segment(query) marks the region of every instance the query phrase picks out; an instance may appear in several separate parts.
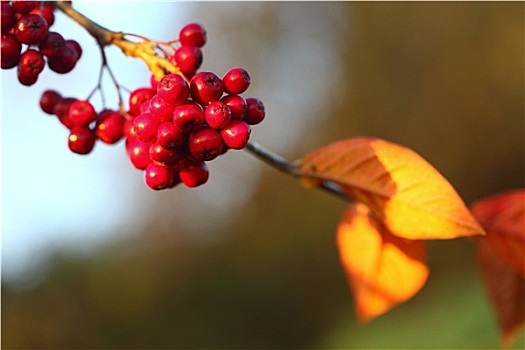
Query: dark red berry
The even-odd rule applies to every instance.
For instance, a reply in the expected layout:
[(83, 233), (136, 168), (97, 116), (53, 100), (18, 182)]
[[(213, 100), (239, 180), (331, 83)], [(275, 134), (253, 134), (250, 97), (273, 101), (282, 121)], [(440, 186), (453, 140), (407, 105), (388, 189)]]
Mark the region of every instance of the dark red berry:
[(1, 33), (4, 34), (8, 33), (14, 26), (17, 20), (17, 17), (12, 5), (6, 2), (2, 1), (1, 4)]
[(47, 23), (49, 28), (54, 24), (55, 20), (54, 9), (52, 8), (54, 7), (49, 4), (43, 4), (43, 7), (40, 3), (40, 5), (35, 7), (30, 13), (39, 14), (43, 16)]
[(53, 109), (53, 114), (55, 114), (58, 118), (61, 123), (68, 128), (70, 129), (75, 125), (70, 121), (69, 116), (69, 110), (71, 106), (76, 100), (75, 98), (62, 98), (56, 102), (55, 106)]
[(247, 102), (242, 96), (238, 95), (227, 95), (223, 97), (222, 96), (221, 101), (223, 102), (228, 106), (231, 112), (231, 120), (243, 120), (246, 114), (247, 108)]
[(203, 128), (200, 130), (190, 134), (188, 145), (188, 149), (190, 153), (193, 158), (199, 161), (209, 161), (214, 159), (221, 154), (222, 150), (223, 144), (221, 136), (219, 132), (213, 129), (207, 128)]
[(168, 74), (161, 79), (157, 87), (157, 94), (164, 100), (170, 104), (175, 105), (179, 105), (185, 102), (189, 95), (189, 89), (188, 85), (186, 81), (181, 75), (177, 74)]
[(96, 120), (97, 116), (97, 112), (93, 106), (89, 101), (85, 100), (77, 100), (71, 104), (68, 115), (68, 119), (73, 125), (78, 126), (87, 127), (91, 123)]
[(250, 134), (251, 130), (250, 126), (245, 122), (236, 120), (232, 120), (226, 127), (222, 129), (220, 133), (223, 141), (229, 148), (236, 149), (241, 149), (245, 147), (249, 139)]
[(12, 0), (11, 3), (14, 10), (15, 11), (20, 14), (26, 14), (32, 11), (36, 7), (37, 3), (37, 1), (17, 0)]
[(62, 98), (61, 94), (54, 90), (48, 90), (44, 91), (40, 99), (40, 106), (43, 111), (48, 114), (53, 115), (54, 113), (54, 109), (58, 101), (62, 99)]
[(20, 59), (20, 55), (22, 48), (21, 43), (16, 39), (14, 35), (8, 33), (1, 36), (1, 69), (9, 69), (17, 66)]
[(143, 142), (152, 142), (156, 140), (157, 130), (160, 124), (153, 116), (150, 112), (142, 113), (135, 118), (133, 122), (134, 128), (138, 139)]
[(170, 104), (163, 99), (157, 94), (149, 101), (149, 110), (155, 119), (159, 122), (164, 122), (171, 121), (173, 116), (174, 105)]
[(38, 74), (31, 75), (27, 75), (22, 72), (20, 68), (21, 67), (18, 67), (17, 72), (17, 77), (19, 81), (22, 85), (29, 86), (33, 85), (37, 81), (38, 77)]
[(145, 143), (137, 139), (129, 142), (126, 146), (126, 151), (130, 160), (135, 168), (142, 170), (146, 169), (146, 168), (151, 161), (149, 154), (149, 149), (152, 143)]
[(182, 28), (179, 34), (179, 38), (182, 45), (190, 45), (200, 47), (204, 46), (206, 42), (207, 38), (207, 34), (205, 28), (201, 24), (197, 23), (190, 23)]
[(232, 114), (230, 109), (224, 102), (220, 101), (214, 101), (209, 104), (205, 109), (205, 120), (209, 127), (213, 129), (221, 129), (227, 125), (230, 122)]
[(101, 112), (97, 120), (95, 127), (95, 136), (103, 142), (107, 144), (114, 144), (120, 141), (124, 135), (124, 131), (125, 119), (119, 112), (110, 110), (106, 110)]
[(209, 104), (209, 103), (220, 99), (224, 91), (222, 80), (218, 76), (211, 72), (199, 72), (192, 78), (190, 82), (190, 86), (191, 96), (193, 100), (204, 106)]
[(42, 52), (32, 49), (28, 49), (20, 56), (20, 60), (18, 66), (21, 73), (26, 76), (36, 76), (41, 73), (45, 66), (45, 62)]
[(146, 168), (144, 174), (144, 178), (147, 186), (154, 190), (160, 190), (165, 189), (169, 187), (172, 181), (172, 172), (168, 167), (158, 164), (151, 162)]
[(250, 84), (251, 79), (247, 71), (242, 68), (235, 67), (237, 68), (233, 68), (226, 73), (223, 78), (224, 89), (227, 93), (232, 94), (240, 94), (246, 91)]
[(72, 39), (67, 39), (66, 42), (69, 45), (74, 49), (78, 56), (77, 61), (82, 55), (83, 51), (79, 43), (76, 41)]
[(256, 98), (246, 98), (247, 106), (247, 110), (246, 115), (244, 119), (245, 122), (251, 125), (255, 125), (260, 123), (265, 117), (265, 108), (263, 103), (260, 99)]
[(56, 32), (49, 32), (45, 39), (39, 44), (39, 48), (40, 52), (46, 56), (51, 58), (61, 56), (65, 50), (66, 42), (62, 35)]
[(180, 180), (188, 187), (196, 187), (206, 183), (209, 177), (209, 170), (207, 164), (203, 162), (198, 162), (200, 163), (186, 165), (181, 168), (179, 172)]
[(83, 155), (90, 153), (94, 147), (96, 138), (93, 132), (89, 129), (85, 127), (74, 126), (71, 130), (68, 140), (68, 145), (70, 150), (75, 153)]
[(48, 32), (48, 26), (46, 21), (41, 15), (35, 14), (27, 14), (21, 16), (16, 23), (14, 27), (14, 33), (17, 40), (24, 44), (30, 45), (37, 44), (44, 40)]
[(198, 130), (203, 126), (204, 122), (204, 113), (201, 106), (195, 103), (188, 103), (178, 106), (176, 106), (173, 113), (173, 122), (176, 127), (183, 133), (187, 133)]
[(176, 148), (182, 144), (183, 140), (183, 133), (171, 122), (164, 122), (159, 125), (157, 132), (157, 142), (164, 148), (168, 149), (172, 149)]
[(203, 60), (203, 56), (202, 51), (199, 47), (195, 46), (183, 45), (177, 49), (172, 59), (182, 72), (188, 73), (195, 72), (201, 67)]
[(78, 61), (79, 57), (78, 53), (72, 44), (66, 41), (64, 48), (61, 54), (53, 57), (50, 57), (47, 62), (50, 69), (59, 74), (64, 74), (69, 72), (74, 69)]
[(144, 87), (142, 88), (138, 88), (131, 92), (129, 96), (129, 114), (133, 116), (137, 116), (140, 112), (140, 108), (143, 102), (151, 99), (156, 93), (156, 91), (150, 88)]
[(181, 154), (180, 156), (179, 150), (171, 149), (167, 149), (163, 147), (157, 142), (151, 145), (149, 151), (149, 155), (151, 160), (157, 163), (168, 165), (173, 165), (177, 163), (181, 158)]

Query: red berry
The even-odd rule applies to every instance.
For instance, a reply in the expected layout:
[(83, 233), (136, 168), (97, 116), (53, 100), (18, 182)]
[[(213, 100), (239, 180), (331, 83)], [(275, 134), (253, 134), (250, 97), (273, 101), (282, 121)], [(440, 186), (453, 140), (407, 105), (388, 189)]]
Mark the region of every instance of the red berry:
[(157, 87), (157, 94), (164, 100), (170, 104), (175, 105), (179, 105), (185, 102), (189, 95), (189, 89), (188, 85), (186, 81), (181, 75), (177, 74), (168, 74), (161, 79)]
[(168, 167), (158, 164), (151, 162), (146, 168), (144, 174), (144, 178), (147, 186), (154, 190), (160, 190), (168, 188), (172, 182), (172, 172)]
[(235, 67), (228, 71), (223, 78), (224, 89), (227, 93), (232, 94), (240, 94), (246, 91), (250, 84), (251, 79), (247, 71), (242, 68)]
[(201, 24), (197, 23), (190, 23), (182, 28), (179, 34), (179, 38), (182, 45), (190, 45), (198, 47), (202, 47), (206, 42), (207, 38), (207, 34), (205, 28)]
[(151, 161), (149, 154), (149, 149), (152, 143), (144, 143), (137, 139), (129, 142), (126, 146), (126, 151), (130, 160), (135, 168), (142, 170), (146, 169), (146, 168)]
[(200, 72), (195, 75), (191, 80), (190, 85), (191, 96), (193, 100), (204, 106), (209, 104), (209, 103), (220, 99), (224, 91), (222, 80), (218, 76), (211, 72)]
[(183, 140), (183, 133), (171, 122), (164, 122), (159, 125), (157, 132), (157, 142), (164, 148), (168, 149), (172, 149), (176, 148), (182, 144)]
[(149, 155), (151, 160), (158, 163), (169, 165), (173, 165), (177, 163), (181, 158), (181, 156), (178, 150), (171, 149), (171, 150), (167, 149), (163, 147), (157, 142), (151, 145), (149, 149)]
[(20, 60), (18, 66), (21, 73), (26, 76), (36, 76), (41, 73), (45, 66), (45, 61), (42, 53), (36, 50), (32, 49), (28, 49), (20, 56)]
[(97, 114), (94, 107), (89, 101), (85, 100), (77, 100), (71, 104), (69, 109), (68, 118), (71, 123), (76, 126), (81, 126), (86, 127), (92, 122), (96, 120)]
[(230, 122), (232, 114), (230, 109), (224, 102), (220, 101), (214, 101), (207, 106), (205, 110), (205, 118), (206, 122), (210, 128), (215, 129), (221, 129), (227, 125)]
[(191, 133), (189, 138), (188, 149), (190, 153), (193, 158), (199, 161), (209, 161), (214, 159), (221, 154), (222, 150), (223, 144), (221, 136), (219, 132), (213, 129), (207, 128), (202, 128), (201, 130)]
[(140, 112), (140, 108), (143, 102), (151, 99), (156, 93), (156, 91), (150, 88), (142, 87), (144, 88), (138, 88), (131, 92), (129, 98), (129, 114), (133, 116), (137, 116)]
[(54, 10), (52, 6), (49, 4), (41, 4), (38, 6), (29, 13), (39, 14), (43, 16), (47, 23), (49, 28), (54, 24), (55, 20)]
[(85, 127), (74, 126), (71, 130), (68, 140), (68, 145), (71, 151), (78, 154), (84, 155), (90, 153), (94, 147), (96, 138), (93, 132), (89, 129)]
[(153, 116), (150, 112), (142, 113), (135, 118), (133, 122), (134, 128), (138, 139), (143, 142), (152, 142), (156, 140), (157, 130), (160, 124)]
[(13, 0), (11, 1), (13, 9), (18, 13), (22, 14), (26, 14), (30, 12), (36, 7), (37, 3), (37, 1), (17, 0)]
[(79, 43), (76, 41), (71, 39), (67, 39), (69, 40), (66, 40), (66, 43), (72, 47), (74, 49), (78, 56), (77, 61), (81, 57), (83, 52), (81, 47)]
[(53, 114), (55, 114), (58, 118), (61, 123), (68, 128), (70, 129), (75, 125), (70, 121), (69, 116), (69, 110), (71, 106), (76, 100), (75, 98), (63, 98), (59, 100), (58, 100), (53, 109)]
[(159, 122), (164, 122), (171, 121), (173, 116), (174, 105), (168, 103), (157, 94), (149, 101), (149, 110), (155, 119)]
[(56, 32), (49, 32), (45, 39), (39, 44), (39, 48), (40, 52), (46, 56), (51, 58), (61, 56), (65, 50), (66, 42), (62, 35)]
[(48, 114), (53, 115), (54, 113), (54, 109), (58, 101), (62, 99), (62, 98), (61, 94), (54, 90), (47, 90), (43, 92), (43, 93), (40, 100), (40, 106), (43, 111)]
[(107, 144), (114, 144), (121, 140), (124, 134), (125, 119), (119, 112), (110, 110), (106, 110), (101, 112), (95, 126), (95, 136), (103, 142)]
[(27, 14), (21, 16), (16, 23), (14, 27), (14, 33), (17, 40), (24, 44), (30, 45), (37, 44), (44, 40), (48, 32), (48, 26), (46, 21), (41, 15), (35, 14)]
[(11, 4), (2, 1), (1, 4), (1, 33), (4, 34), (8, 33), (14, 26), (17, 20), (17, 17), (15, 12)]
[(9, 69), (17, 66), (20, 59), (20, 55), (22, 47), (21, 43), (16, 39), (14, 35), (8, 33), (1, 36), (1, 69)]
[(245, 122), (236, 120), (232, 120), (226, 127), (222, 129), (220, 133), (223, 141), (229, 148), (236, 149), (240, 149), (244, 148), (248, 141), (250, 136), (251, 130), (250, 126)]
[(191, 164), (183, 166), (180, 170), (179, 175), (182, 182), (188, 187), (196, 187), (206, 183), (209, 177), (209, 170), (207, 165), (203, 162), (198, 162), (200, 163)]
[(188, 73), (195, 72), (201, 67), (203, 60), (203, 56), (202, 51), (198, 46), (183, 45), (177, 49), (172, 59), (182, 72)]
[(49, 57), (48, 62), (48, 67), (55, 72), (60, 74), (64, 74), (69, 72), (74, 69), (79, 58), (78, 52), (76, 50), (73, 45), (66, 40), (65, 44), (64, 49), (61, 54), (53, 57)]
[(245, 122), (251, 125), (255, 125), (260, 123), (265, 117), (265, 109), (264, 105), (262, 101), (256, 98), (246, 98), (247, 106), (247, 110), (246, 115), (244, 119)]
[(246, 101), (242, 96), (238, 95), (227, 95), (223, 97), (222, 96), (221, 101), (223, 102), (228, 106), (231, 112), (231, 120), (243, 120), (246, 114), (247, 109), (247, 105)]
[(201, 106), (195, 103), (189, 103), (178, 106), (176, 106), (173, 113), (173, 123), (181, 132), (186, 133), (199, 130), (203, 126), (204, 122), (204, 113)]
[(23, 73), (19, 67), (17, 70), (17, 77), (19, 81), (22, 85), (28, 86), (32, 85), (36, 82), (38, 78), (38, 74), (31, 75), (27, 75)]

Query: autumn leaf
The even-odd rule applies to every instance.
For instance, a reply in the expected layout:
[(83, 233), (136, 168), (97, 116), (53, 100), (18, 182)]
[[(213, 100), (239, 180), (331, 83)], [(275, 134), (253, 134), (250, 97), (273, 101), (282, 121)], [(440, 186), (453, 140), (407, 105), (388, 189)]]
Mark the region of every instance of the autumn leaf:
[(512, 190), (483, 200), (475, 203), (471, 206), (472, 213), (486, 229), (487, 235), (477, 240), (477, 253), (479, 265), (483, 275), (488, 292), (495, 310), (502, 333), (501, 342), (504, 347), (510, 346), (523, 329), (525, 321), (525, 276), (524, 272), (525, 228), (525, 190)]
[(403, 239), (392, 235), (381, 223), (376, 220), (368, 207), (364, 204), (356, 203), (349, 206), (345, 212), (337, 230), (337, 244), (341, 260), (352, 292), (358, 319), (362, 321), (367, 321), (386, 312), (396, 305), (405, 302), (418, 292), (426, 282), (429, 272), (425, 262), (425, 252), (423, 242)]
[(338, 184), (351, 197), (369, 206), (374, 213), (393, 235), (408, 239), (445, 239), (483, 234), (483, 230), (473, 217), (460, 197), (448, 181), (431, 165), (415, 152), (410, 149), (377, 138), (354, 138), (337, 142), (319, 149), (307, 155), (302, 161), (300, 168), (303, 173), (302, 182), (309, 186), (317, 186), (325, 180)]

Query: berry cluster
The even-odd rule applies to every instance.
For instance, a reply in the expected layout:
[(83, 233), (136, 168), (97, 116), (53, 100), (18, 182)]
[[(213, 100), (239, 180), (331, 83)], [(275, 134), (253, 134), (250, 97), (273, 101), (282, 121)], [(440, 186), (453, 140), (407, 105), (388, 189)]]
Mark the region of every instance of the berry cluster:
[(192, 23), (187, 25), (180, 31), (179, 38), (180, 46), (169, 59), (180, 70), (180, 74), (167, 72), (158, 82), (152, 75), (147, 87), (138, 88), (130, 92), (128, 111), (120, 113), (109, 109), (98, 113), (89, 101), (63, 97), (54, 90), (46, 90), (39, 101), (43, 112), (54, 115), (70, 130), (69, 147), (74, 153), (85, 154), (91, 152), (97, 139), (108, 144), (115, 144), (125, 136), (127, 154), (134, 167), (144, 171), (145, 183), (154, 190), (171, 188), (181, 183), (189, 187), (198, 187), (208, 181), (209, 173), (207, 163), (230, 149), (243, 149), (247, 143), (251, 132), (251, 126), (258, 124), (266, 117), (263, 102), (257, 98), (245, 98), (240, 95), (248, 89), (251, 80), (247, 71), (238, 67), (230, 69), (222, 78), (211, 72), (197, 72), (202, 62), (202, 47), (206, 41), (206, 32), (200, 24)]
[(82, 53), (80, 45), (74, 40), (66, 40), (61, 34), (49, 30), (55, 19), (52, 5), (39, 1), (11, 0), (13, 1), (1, 1), (1, 69), (8, 69), (17, 67), (17, 76), (20, 83), (27, 86), (33, 85), (37, 80), (39, 75), (45, 67), (46, 63), (52, 71), (62, 74), (70, 72), (75, 66)]

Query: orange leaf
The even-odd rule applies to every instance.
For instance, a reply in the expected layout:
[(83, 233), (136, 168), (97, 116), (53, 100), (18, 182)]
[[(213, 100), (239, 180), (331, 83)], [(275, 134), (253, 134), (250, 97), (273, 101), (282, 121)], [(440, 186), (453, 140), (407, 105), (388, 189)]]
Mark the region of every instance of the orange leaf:
[(423, 241), (406, 240), (392, 235), (384, 226), (375, 219), (369, 208), (362, 204), (358, 203), (349, 206), (345, 212), (337, 230), (337, 244), (339, 249), (341, 261), (346, 273), (349, 284), (352, 291), (358, 319), (362, 321), (367, 321), (386, 312), (396, 305), (409, 299), (419, 291), (425, 283), (429, 273), (425, 261), (425, 251)]
[(340, 185), (349, 196), (368, 205), (394, 236), (410, 239), (446, 239), (483, 234), (483, 230), (472, 216), (462, 200), (447, 180), (433, 167), (415, 152), (409, 149), (380, 139), (368, 138), (355, 138), (337, 142), (310, 153), (303, 160), (300, 168), (305, 173), (304, 182), (312, 186), (318, 185), (321, 181), (330, 181)]
[(478, 240), (477, 253), (479, 263), (491, 301), (495, 308), (499, 324), (503, 332), (501, 340), (503, 346), (509, 347), (523, 329), (525, 322), (525, 276), (524, 269), (525, 231), (525, 190), (514, 190), (490, 197), (472, 205), (472, 213), (480, 221), (487, 231), (487, 236)]

